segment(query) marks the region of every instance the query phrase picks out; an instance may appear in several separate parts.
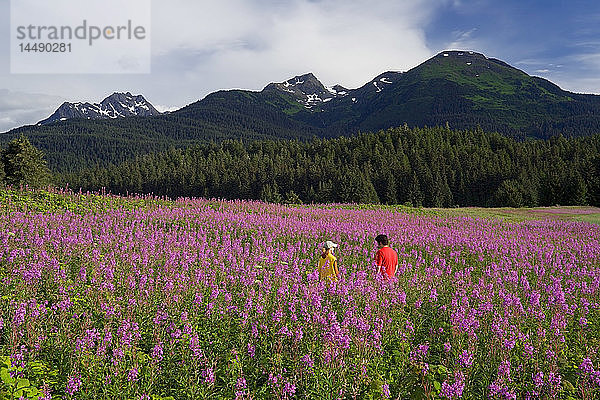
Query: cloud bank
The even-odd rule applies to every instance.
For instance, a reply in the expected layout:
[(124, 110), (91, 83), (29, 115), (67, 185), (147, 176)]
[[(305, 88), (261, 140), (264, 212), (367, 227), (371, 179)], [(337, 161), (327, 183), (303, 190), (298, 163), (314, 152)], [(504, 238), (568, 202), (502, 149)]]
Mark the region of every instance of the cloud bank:
[(0, 89), (0, 132), (4, 132), (17, 126), (35, 123), (51, 114), (59, 103), (63, 102), (61, 97), (34, 93), (15, 92), (4, 89)]

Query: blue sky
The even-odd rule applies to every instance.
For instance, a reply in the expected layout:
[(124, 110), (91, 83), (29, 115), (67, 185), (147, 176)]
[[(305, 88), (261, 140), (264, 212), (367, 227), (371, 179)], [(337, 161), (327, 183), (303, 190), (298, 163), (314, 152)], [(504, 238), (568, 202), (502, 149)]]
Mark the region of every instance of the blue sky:
[(79, 74), (75, 75), (23, 75), (10, 73), (9, 51), (11, 34), (9, 0), (0, 0), (0, 68), (0, 132), (25, 124), (34, 123), (47, 116), (64, 101), (83, 101), (98, 102), (114, 91), (127, 91), (143, 95), (160, 109), (175, 109), (202, 98), (214, 90), (234, 88), (259, 90), (272, 81), (282, 81), (299, 74), (311, 71), (326, 85), (340, 84), (350, 88), (358, 87), (385, 70), (408, 70), (445, 49), (473, 50), (504, 61), (530, 74), (543, 77), (570, 91), (600, 94), (600, 1), (432, 0), (189, 0), (151, 1), (152, 70), (150, 74), (128, 75)]
[[(589, 93), (600, 93), (600, 2), (575, 0), (567, 1), (523, 1), (506, 0), (502, 1), (457, 1), (438, 8), (426, 31), (428, 44), (432, 49), (451, 45), (479, 50), (490, 56), (501, 59), (531, 74), (543, 77), (553, 81), (566, 90)], [(454, 38), (454, 43), (448, 44), (448, 35)]]

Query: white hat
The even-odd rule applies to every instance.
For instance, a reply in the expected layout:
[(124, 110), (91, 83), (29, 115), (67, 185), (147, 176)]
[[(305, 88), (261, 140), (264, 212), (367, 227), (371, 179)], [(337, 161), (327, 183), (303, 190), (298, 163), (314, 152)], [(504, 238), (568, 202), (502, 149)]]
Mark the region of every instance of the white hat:
[(326, 249), (337, 248), (338, 246), (338, 244), (334, 243), (331, 241), (326, 241), (324, 245), (325, 250)]

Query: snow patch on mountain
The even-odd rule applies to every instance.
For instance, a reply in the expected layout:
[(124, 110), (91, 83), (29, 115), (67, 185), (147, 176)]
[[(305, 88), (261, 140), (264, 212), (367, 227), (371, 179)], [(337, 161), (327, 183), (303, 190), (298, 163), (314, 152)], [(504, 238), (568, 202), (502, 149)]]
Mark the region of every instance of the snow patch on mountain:
[(348, 94), (349, 90), (339, 85), (328, 87), (325, 86), (311, 73), (297, 76), (280, 83), (272, 83), (266, 86), (264, 91), (275, 90), (292, 95), (296, 101), (304, 106), (305, 108), (314, 110), (320, 105), (337, 98), (342, 97)]

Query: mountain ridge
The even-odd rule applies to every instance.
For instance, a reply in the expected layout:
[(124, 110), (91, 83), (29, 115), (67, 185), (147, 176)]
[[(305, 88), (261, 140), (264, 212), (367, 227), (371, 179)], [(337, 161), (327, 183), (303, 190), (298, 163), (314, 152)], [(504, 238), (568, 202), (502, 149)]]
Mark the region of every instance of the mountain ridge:
[(64, 102), (55, 112), (45, 119), (40, 121), (35, 125), (45, 125), (60, 121), (77, 118), (90, 119), (109, 119), (122, 118), (134, 116), (140, 116), (144, 117), (158, 115), (162, 114), (149, 102), (141, 95), (133, 95), (129, 92), (115, 92), (105, 98), (100, 103), (78, 102)]
[(464, 130), (477, 128), (518, 138), (548, 138), (555, 135), (584, 136), (600, 132), (600, 96), (568, 92), (548, 80), (532, 76), (502, 61), (474, 52), (454, 50), (442, 52), (405, 72), (391, 71), (381, 73), (358, 88), (350, 89), (339, 86), (327, 87), (311, 72), (301, 74), (282, 82), (271, 82), (259, 91), (237, 90), (220, 90), (170, 113), (146, 117), (103, 119), (74, 118), (56, 124), (20, 127), (0, 136), (2, 142), (22, 133), (29, 136), (32, 143), (46, 151), (50, 164), (60, 169), (83, 163), (110, 163), (170, 147), (183, 147), (194, 143), (238, 139), (246, 141), (260, 139), (280, 139), (309, 140), (315, 137), (325, 138), (379, 130), (406, 125), (413, 127), (449, 126), (454, 129)]

